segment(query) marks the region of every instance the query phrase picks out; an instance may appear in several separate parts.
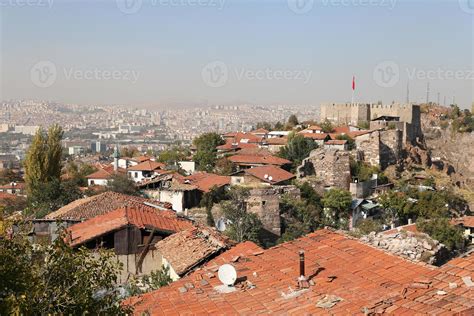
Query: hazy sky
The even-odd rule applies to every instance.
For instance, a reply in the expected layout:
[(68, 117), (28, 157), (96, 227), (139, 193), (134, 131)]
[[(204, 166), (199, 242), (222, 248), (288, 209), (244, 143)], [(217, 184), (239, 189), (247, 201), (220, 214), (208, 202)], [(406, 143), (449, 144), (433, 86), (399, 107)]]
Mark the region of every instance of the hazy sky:
[(34, 98), (86, 104), (110, 104), (157, 105), (243, 103), (312, 105), (324, 102), (343, 102), (351, 100), (351, 80), (356, 77), (355, 101), (406, 101), (407, 81), (410, 81), (410, 101), (426, 100), (427, 83), (430, 82), (430, 99), (451, 102), (454, 94), (457, 103), (466, 109), (473, 102), (474, 0), (414, 1), (390, 0), (130, 0), (104, 1), (16, 0), (0, 0), (1, 20), (1, 99)]

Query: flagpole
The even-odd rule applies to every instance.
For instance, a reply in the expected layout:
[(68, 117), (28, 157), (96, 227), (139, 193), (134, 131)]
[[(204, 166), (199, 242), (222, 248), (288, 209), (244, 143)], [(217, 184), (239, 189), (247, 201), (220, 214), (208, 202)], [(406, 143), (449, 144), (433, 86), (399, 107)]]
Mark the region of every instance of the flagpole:
[(352, 104), (354, 104), (354, 100), (355, 86), (355, 76), (353, 76), (352, 85)]

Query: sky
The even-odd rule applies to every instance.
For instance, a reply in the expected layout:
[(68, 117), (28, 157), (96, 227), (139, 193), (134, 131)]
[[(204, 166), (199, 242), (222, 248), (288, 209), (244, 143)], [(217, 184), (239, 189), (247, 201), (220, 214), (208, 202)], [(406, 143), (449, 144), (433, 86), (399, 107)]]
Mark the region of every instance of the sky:
[[(104, 1), (26, 0), (0, 0), (0, 63), (1, 69), (0, 96), (2, 100), (19, 99), (35, 99), (84, 104), (127, 104), (146, 107), (225, 104), (298, 105), (303, 106), (318, 105), (324, 102), (351, 102), (406, 102), (408, 87), (410, 102), (426, 102), (428, 83), (430, 101), (450, 104), (453, 100), (463, 108), (471, 108), (474, 88), (474, 0), (182, 0), (122, 0)], [(352, 91), (352, 81), (355, 76), (355, 92)]]

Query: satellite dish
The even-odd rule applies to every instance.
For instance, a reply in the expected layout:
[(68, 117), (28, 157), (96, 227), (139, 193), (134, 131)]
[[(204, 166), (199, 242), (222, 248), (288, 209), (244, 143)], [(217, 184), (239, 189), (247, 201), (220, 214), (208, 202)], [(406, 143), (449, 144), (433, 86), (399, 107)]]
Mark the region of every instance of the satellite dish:
[(266, 180), (268, 178), (268, 174), (265, 174), (264, 177)]
[(237, 278), (237, 273), (235, 269), (232, 265), (228, 264), (223, 264), (225, 265), (220, 266), (218, 272), (218, 277), (221, 282), (225, 285), (229, 286), (233, 286)]
[(269, 181), (272, 181), (273, 179), (272, 175), (271, 177), (270, 175), (268, 178)]

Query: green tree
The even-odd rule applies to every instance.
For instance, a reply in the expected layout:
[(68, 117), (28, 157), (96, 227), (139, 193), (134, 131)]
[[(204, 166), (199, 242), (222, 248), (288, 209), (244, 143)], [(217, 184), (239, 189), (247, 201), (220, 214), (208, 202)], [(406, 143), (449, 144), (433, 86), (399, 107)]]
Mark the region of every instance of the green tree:
[(274, 130), (278, 130), (277, 131), (285, 129), (284, 128), (284, 126), (279, 120), (276, 124), (275, 122), (274, 129)]
[(83, 187), (87, 186), (87, 179), (86, 177), (96, 171), (98, 169), (93, 166), (89, 164), (82, 164), (80, 165), (76, 164), (73, 160), (66, 165), (66, 172), (69, 177), (71, 181), (75, 182), (78, 186), (82, 186)]
[(237, 242), (250, 241), (260, 243), (259, 236), (262, 228), (262, 224), (257, 215), (247, 211), (247, 200), (249, 196), (249, 190), (245, 188), (235, 187), (229, 192), (230, 200), (224, 201), (220, 203), (223, 215), (230, 223), (228, 224), (225, 232), (229, 237)]
[(288, 144), (281, 148), (278, 154), (281, 157), (290, 160), (293, 164), (293, 168), (295, 168), (301, 164), (303, 160), (309, 156), (310, 152), (318, 147), (318, 146), (312, 139), (306, 138), (301, 135), (296, 135), (292, 132), (289, 136)]
[[(139, 278), (132, 276), (126, 286), (127, 296), (135, 296), (159, 289), (160, 288), (169, 285), (172, 281), (170, 274), (170, 270), (169, 266), (162, 265), (162, 267), (160, 270), (152, 271), (149, 275), (145, 275)], [(141, 286), (138, 284), (141, 283)]]
[(322, 199), (322, 203), (324, 208), (325, 218), (327, 225), (337, 228), (343, 229), (347, 229), (348, 225), (348, 221), (350, 212), (350, 208), (352, 201), (351, 193), (349, 191), (337, 188), (334, 188), (327, 191)]
[(450, 224), (449, 219), (445, 218), (436, 218), (428, 220), (422, 219), (417, 222), (417, 229), (427, 234), (432, 238), (444, 244), (448, 250), (452, 251), (455, 250), (459, 250), (464, 248), (466, 240), (464, 239), (462, 230), (458, 227), (454, 226)]
[(333, 125), (330, 121), (326, 119), (325, 121), (320, 124), (320, 128), (321, 127), (323, 132), (326, 133), (330, 133), (334, 130), (334, 126)]
[(56, 188), (58, 191), (54, 194), (59, 195), (60, 181), (60, 175), (62, 166), (61, 159), (62, 152), (61, 141), (63, 134), (62, 128), (57, 125), (53, 125), (48, 129), (47, 134), (41, 127), (37, 132), (34, 137), (26, 156), (24, 165), (25, 171), (25, 180), (27, 187), (29, 200), (33, 204), (38, 201), (44, 200), (43, 191), (45, 185), (52, 183), (51, 188)]
[(405, 222), (410, 218), (413, 219), (415, 215), (413, 211), (413, 203), (408, 200), (407, 194), (403, 192), (390, 191), (385, 193), (379, 197), (379, 202), (385, 210), (385, 221), (388, 225), (393, 224), (395, 220), (399, 219)]
[(126, 175), (124, 174), (117, 173), (112, 176), (107, 182), (107, 190), (119, 193), (130, 195), (139, 195), (139, 193), (138, 189), (135, 184), (135, 182)]
[(115, 290), (117, 279), (117, 275), (121, 267), (114, 258), (113, 252), (101, 251), (94, 253), (86, 249), (74, 250), (65, 243), (63, 236), (55, 240), (52, 245), (47, 246), (37, 245), (33, 247), (22, 233), (18, 233), (11, 239), (0, 239), (0, 278), (2, 282), (2, 290), (0, 294), (0, 314), (4, 315), (13, 314), (36, 315), (61, 314), (72, 315), (95, 314), (124, 314), (131, 311), (119, 305), (119, 297)]
[(194, 139), (193, 143), (196, 148), (196, 152), (194, 156), (194, 161), (197, 163), (199, 170), (211, 172), (215, 165), (217, 157), (217, 151), (216, 147), (225, 143), (220, 135), (216, 133), (205, 133)]
[(289, 128), (293, 128), (299, 124), (299, 122), (295, 114), (294, 114), (290, 115), (290, 116), (288, 120), (287, 125)]
[(212, 212), (211, 212), (214, 205), (215, 204), (227, 198), (227, 196), (224, 187), (221, 187), (213, 186), (210, 191), (203, 194), (201, 200), (200, 205), (206, 209), (206, 213), (207, 217), (206, 219), (208, 227), (209, 226), (214, 227), (215, 223)]
[(166, 164), (171, 166), (176, 165), (177, 165), (179, 161), (183, 161), (184, 160), (188, 157), (190, 156), (190, 151), (185, 148), (179, 146), (175, 146), (167, 150), (161, 151), (158, 156), (158, 161)]

